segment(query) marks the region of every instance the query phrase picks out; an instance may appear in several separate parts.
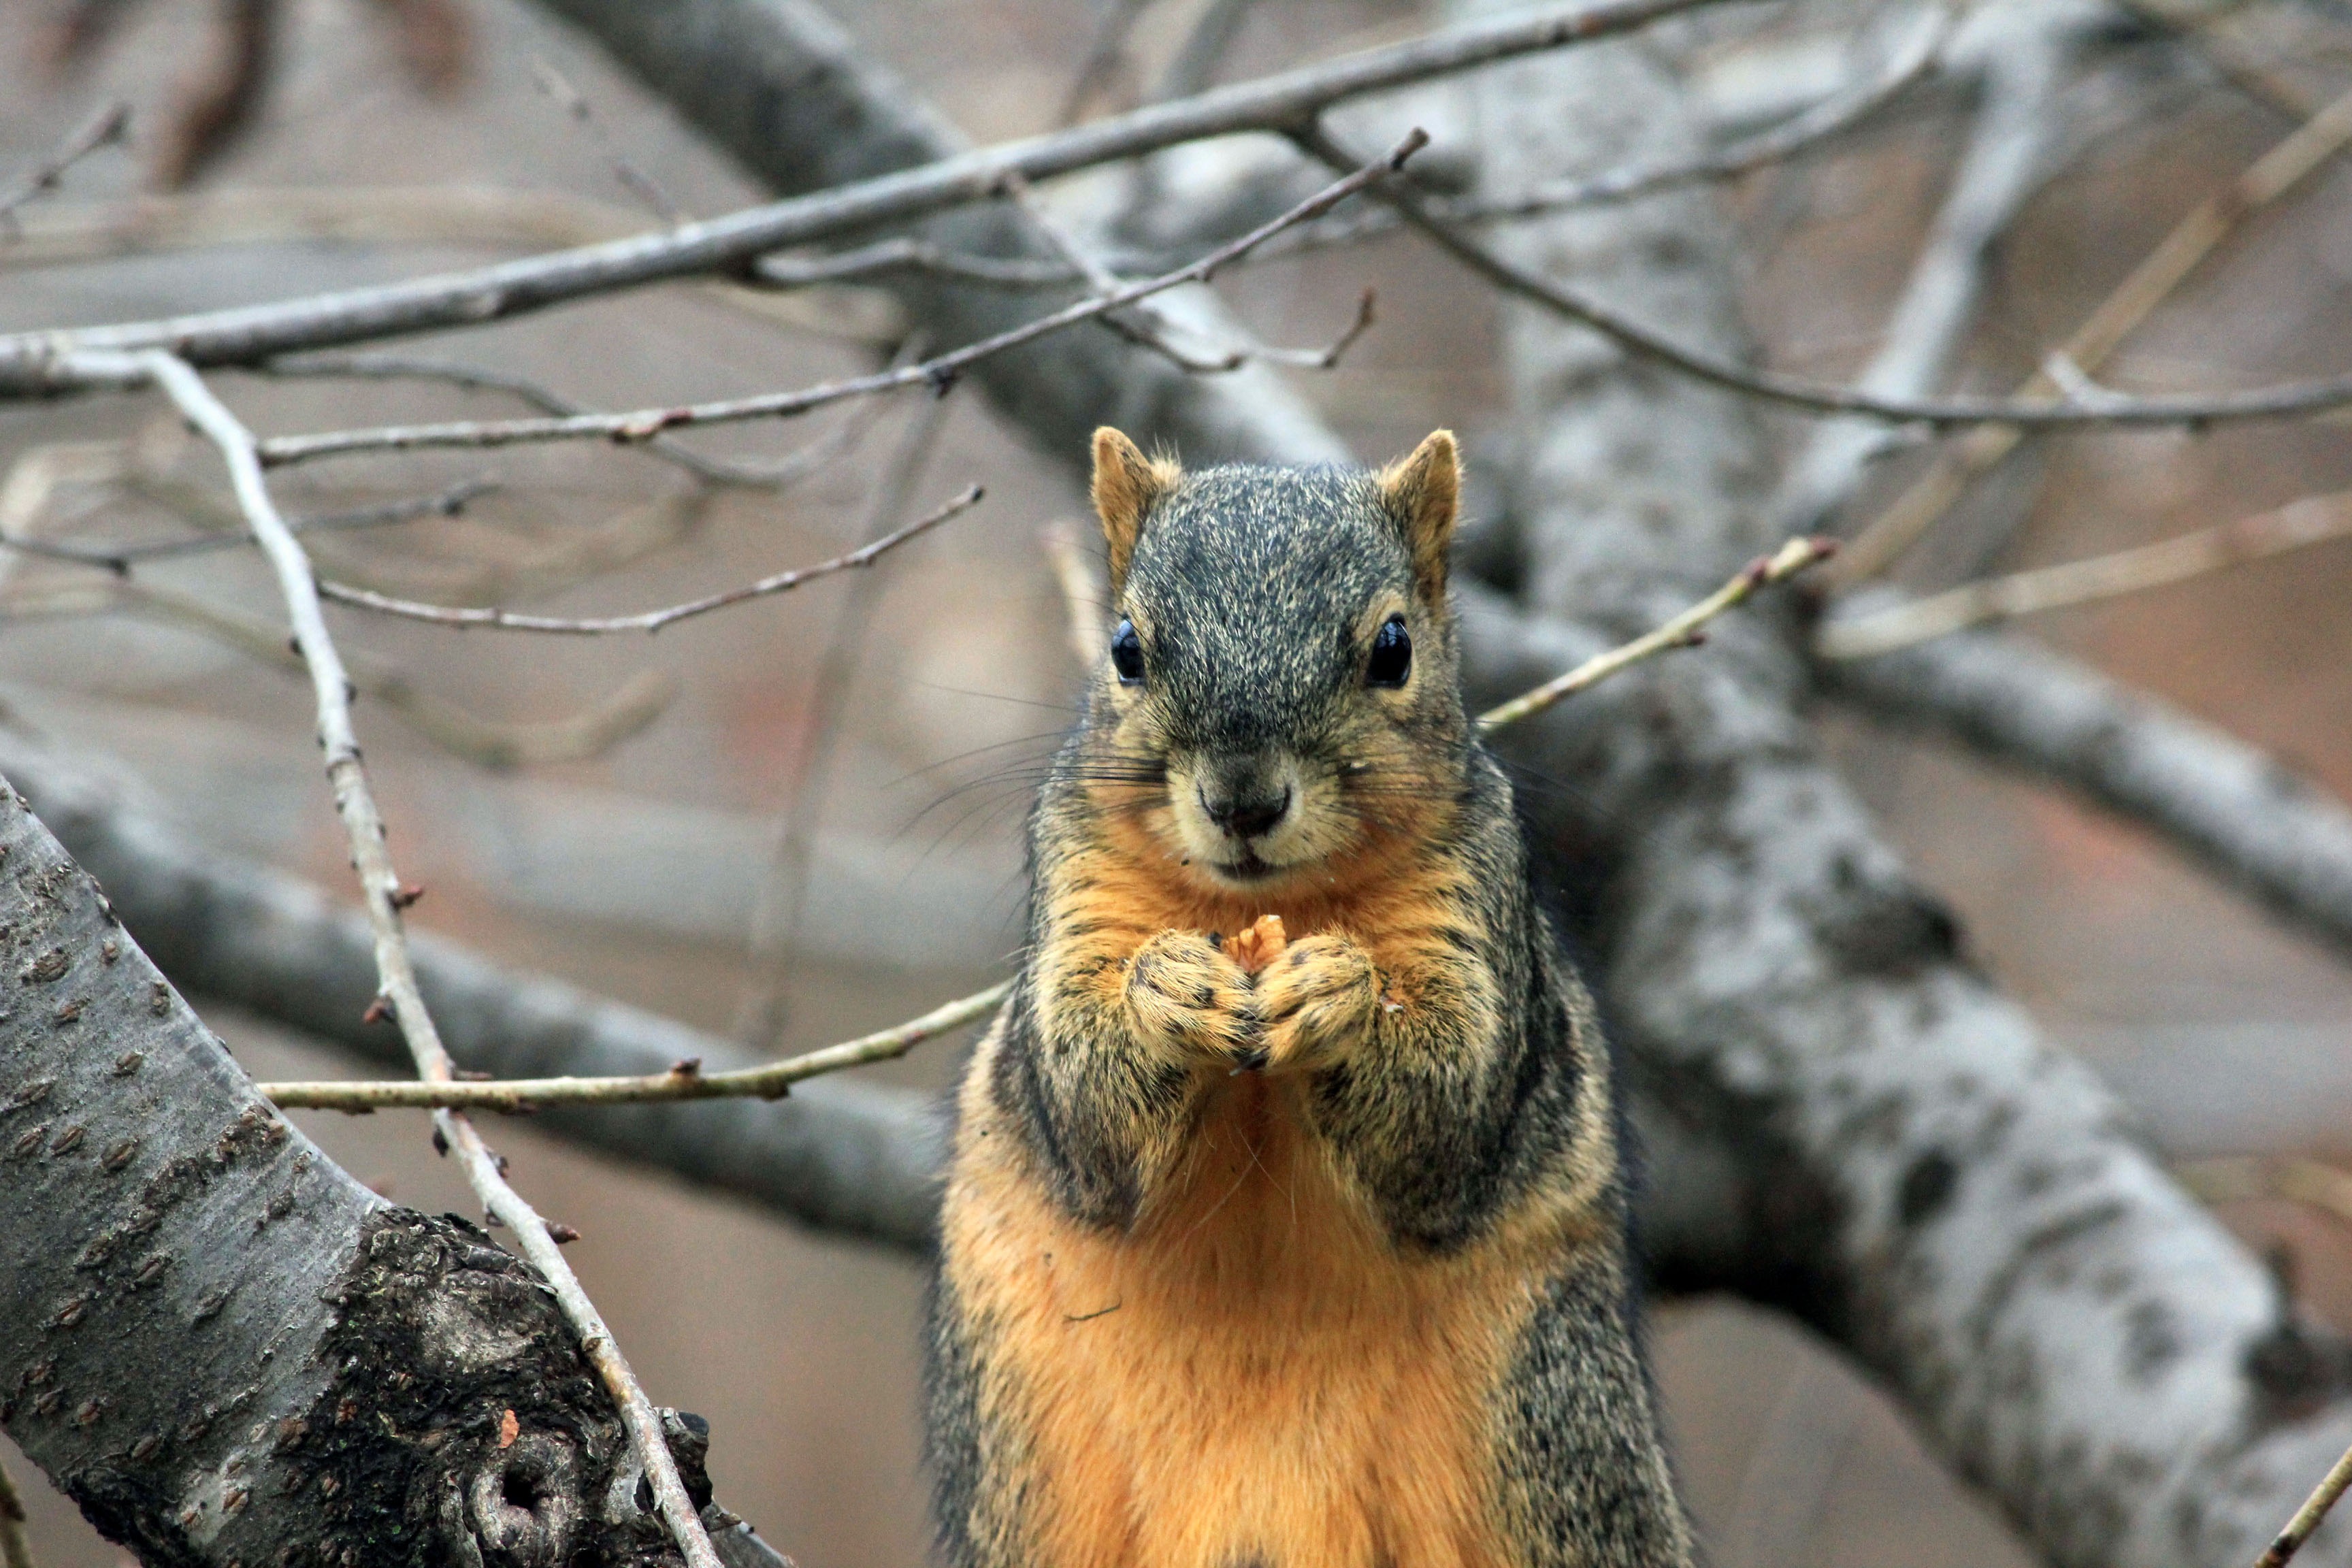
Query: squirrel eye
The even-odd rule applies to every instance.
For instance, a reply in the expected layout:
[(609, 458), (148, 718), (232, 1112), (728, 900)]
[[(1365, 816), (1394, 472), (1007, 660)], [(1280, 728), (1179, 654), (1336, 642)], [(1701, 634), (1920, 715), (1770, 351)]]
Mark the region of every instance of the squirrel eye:
[(1142, 680), (1144, 673), (1143, 658), (1139, 638), (1131, 620), (1122, 618), (1115, 630), (1110, 646), (1112, 662), (1122, 684), (1137, 684)]
[(1383, 624), (1375, 637), (1366, 669), (1366, 681), (1370, 686), (1394, 688), (1404, 685), (1410, 674), (1412, 660), (1412, 644), (1410, 636), (1402, 616), (1393, 616)]

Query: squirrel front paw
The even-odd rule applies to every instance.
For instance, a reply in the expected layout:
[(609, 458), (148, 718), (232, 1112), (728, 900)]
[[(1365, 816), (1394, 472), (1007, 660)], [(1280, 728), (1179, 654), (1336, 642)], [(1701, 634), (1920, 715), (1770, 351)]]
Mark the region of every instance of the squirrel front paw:
[(1324, 933), (1293, 941), (1256, 978), (1255, 1008), (1263, 1022), (1267, 1070), (1310, 1070), (1330, 1066), (1347, 1056), (1368, 1034), (1382, 1003), (1381, 976), (1369, 953), (1345, 935)]
[(1124, 997), (1129, 1027), (1139, 1043), (1158, 1047), (1180, 1058), (1244, 1067), (1260, 1066), (1265, 1058), (1258, 1047), (1258, 1027), (1249, 973), (1223, 952), (1209, 933), (1172, 930), (1158, 932), (1139, 947), (1128, 963)]

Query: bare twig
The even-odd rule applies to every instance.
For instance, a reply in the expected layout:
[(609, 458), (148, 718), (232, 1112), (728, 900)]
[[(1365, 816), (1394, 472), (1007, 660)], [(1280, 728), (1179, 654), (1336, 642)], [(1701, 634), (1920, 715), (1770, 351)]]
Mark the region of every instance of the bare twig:
[[(1885, 396), (1916, 396), (1933, 392), (1976, 316), (1990, 251), (2045, 177), (2052, 144), (2063, 124), (2061, 94), (2082, 41), (2079, 19), (2061, 8), (2019, 7), (2004, 14), (1981, 67), (1982, 88), (1969, 140), (1946, 196), (1922, 242), (1875, 353), (1856, 384), (1864, 390)], [(1895, 436), (1885, 426), (1855, 421), (1825, 421), (1807, 432), (1804, 446), (1786, 466), (1769, 514), (1776, 533), (1790, 534), (1820, 531), (1832, 519)]]
[(855, 280), (896, 271), (923, 271), (959, 281), (1014, 289), (1035, 289), (1079, 281), (1083, 273), (1066, 261), (994, 257), (954, 250), (910, 237), (896, 237), (848, 250), (814, 257), (761, 257), (753, 266), (751, 275), (759, 281), (782, 289)]
[[(1180, 369), (1193, 374), (1219, 374), (1239, 368), (1248, 356), (1230, 348), (1209, 359), (1192, 354), (1170, 340), (1172, 325), (1150, 305), (1138, 305), (1129, 315), (1108, 310), (1094, 317), (1097, 323), (1135, 344), (1162, 355)], [(1004, 191), (1047, 245), (1097, 296), (1109, 295), (1123, 286), (1115, 276), (1041, 205), (1025, 178), (1014, 173), (1005, 178)]]
[(1104, 8), (1089, 37), (1087, 49), (1070, 84), (1057, 115), (1056, 123), (1066, 126), (1076, 122), (1095, 98), (1108, 91), (1129, 68), (1127, 55), (1128, 39), (1151, 0), (1104, 0)]
[(684, 426), (795, 416), (833, 403), (922, 384), (938, 391), (973, 364), (1003, 352), (1189, 283), (1206, 282), (1220, 269), (1282, 231), (1311, 220), (1396, 172), (1428, 142), (1426, 133), (1415, 129), (1384, 157), (1369, 162), (1297, 205), (1182, 268), (1086, 298), (1027, 323), (919, 363), (786, 392), (699, 404), (537, 419), (460, 422), (273, 437), (259, 444), (265, 462), (284, 464), (345, 453), (454, 447), (473, 447), (580, 438), (637, 441)]
[[(451, 361), (391, 354), (358, 353), (310, 355), (272, 361), (260, 369), (274, 376), (436, 381), (464, 389), (501, 392), (554, 416), (568, 417), (590, 412), (584, 405), (520, 374)], [(773, 463), (747, 463), (710, 457), (670, 437), (656, 436), (645, 444), (650, 451), (701, 479), (730, 487), (783, 490), (851, 451), (871, 426), (873, 414), (861, 410), (838, 426)]]
[(77, 163), (99, 150), (121, 141), (131, 121), (129, 103), (116, 100), (101, 105), (72, 131), (47, 157), (0, 188), (0, 217), (13, 236), (16, 229), (16, 210), (59, 185), (65, 174)]
[[(585, 710), (560, 719), (537, 722), (497, 723), (442, 700), (404, 670), (372, 658), (356, 657), (350, 668), (359, 693), (382, 702), (433, 744), (471, 763), (495, 771), (593, 759), (647, 729), (666, 712), (677, 693), (677, 680), (666, 671), (644, 670)], [(115, 614), (135, 615), (198, 633), (261, 662), (299, 677), (307, 672), (300, 656), (288, 647), (284, 628), (186, 594), (143, 583), (107, 582), (49, 589), (20, 589), (0, 597), (0, 626), (11, 620)]]
[[(804, 742), (794, 748), (748, 935), (746, 965), (751, 978), (737, 1011), (735, 1037), (751, 1049), (772, 1049), (785, 1025), (787, 958), (797, 941), (803, 910), (810, 847), (843, 708), (856, 670), (861, 642), (882, 578), (871, 574), (857, 578), (841, 599), (812, 680), (802, 724)], [(856, 538), (876, 542), (901, 523), (945, 419), (948, 403), (935, 397), (918, 409), (881, 476)]]
[(1780, 123), (1704, 156), (1673, 163), (1626, 166), (1589, 178), (1564, 181), (1503, 196), (1430, 200), (1431, 216), (1452, 221), (1472, 222), (1526, 217), (1572, 207), (1630, 200), (1693, 184), (1736, 178), (1825, 142), (1861, 123), (1930, 73), (1958, 19), (1964, 0), (1937, 0), (1925, 8), (1915, 26), (1871, 78), (1827, 98)]
[(5, 1466), (0, 1466), (0, 1568), (36, 1568), (26, 1526), (27, 1515), (22, 1499)]
[(329, 1081), (264, 1084), (258, 1089), (281, 1107), (332, 1110), (354, 1113), (398, 1108), (482, 1110), (513, 1113), (558, 1105), (635, 1103), (730, 1098), (778, 1099), (788, 1093), (792, 1085), (825, 1073), (898, 1058), (919, 1044), (992, 1013), (1010, 993), (1009, 981), (951, 1002), (893, 1027), (755, 1068), (707, 1075), (688, 1061), (664, 1074), (630, 1077), (457, 1081)]
[[(245, 533), (213, 533), (191, 538), (135, 544), (93, 544), (17, 536), (0, 537), (0, 545), (27, 554), (107, 569), (126, 575), (135, 564), (253, 545), (254, 540)], [(457, 482), (437, 493), (291, 520), (289, 525), (297, 534), (372, 528), (431, 517), (457, 516), (470, 501), (497, 489), (496, 483), (485, 478)]]
[[(2293, 189), (2352, 141), (2352, 91), (2331, 102), (2261, 157), (2225, 189), (2208, 198), (2179, 221), (2056, 351), (2063, 362), (2088, 374), (2101, 367), (2137, 327), (2244, 221)], [(1858, 533), (1830, 574), (1836, 586), (1849, 586), (1876, 575), (1908, 551), (1976, 480), (2005, 458), (2024, 437), (2021, 428), (1992, 425), (1969, 432)], [(2063, 394), (2046, 367), (2019, 388), (2018, 397), (2050, 402)]]
[[(417, 985), (401, 910), (411, 899), (392, 864), (383, 819), (366, 776), (350, 715), (351, 681), (328, 628), (310, 563), (270, 497), (254, 437), (185, 362), (156, 350), (131, 354), (79, 354), (71, 371), (92, 384), (155, 384), (223, 455), (240, 506), (273, 569), (293, 625), (295, 642), (310, 670), (325, 765), (369, 913), (381, 991), (425, 1080), (452, 1082), (455, 1069)], [(509, 1228), (525, 1255), (545, 1278), (617, 1405), (656, 1502), (690, 1568), (721, 1568), (666, 1443), (658, 1415), (624, 1359), (600, 1313), (583, 1290), (543, 1219), (506, 1183), (501, 1163), (465, 1117), (444, 1110), (435, 1117), (440, 1144), (457, 1152), (472, 1186), (490, 1215)]]
[(2352, 534), (2352, 490), (2297, 500), (2289, 505), (2142, 547), (1978, 582), (1869, 614), (1827, 618), (1816, 631), (1814, 651), (1826, 659), (1847, 659), (1881, 654), (1978, 625), (2154, 588)]
[(0, 398), (46, 395), (79, 388), (67, 362), (76, 351), (166, 348), (194, 365), (255, 363), (285, 353), (505, 318), (589, 295), (747, 266), (762, 254), (991, 196), (1009, 171), (1035, 182), (1205, 137), (1287, 126), (1332, 103), (1528, 54), (1617, 36), (1722, 0), (1586, 0), (1575, 4), (1449, 28), (1418, 38), (883, 176), (664, 231), (437, 277), (183, 317), (84, 329), (0, 334)]
[(1591, 658), (1559, 676), (1481, 714), (1476, 721), (1481, 731), (1490, 731), (1519, 721), (1643, 659), (1670, 649), (1694, 646), (1703, 641), (1705, 624), (1746, 601), (1758, 588), (1779, 584), (1833, 554), (1837, 542), (1820, 538), (1800, 538), (1788, 541), (1772, 556), (1757, 558), (1717, 592), (1644, 635)]
[(918, 537), (976, 505), (985, 492), (974, 484), (922, 519), (856, 550), (810, 566), (795, 568), (729, 590), (655, 610), (614, 616), (573, 618), (534, 615), (496, 607), (474, 607), (425, 604), (323, 580), (317, 584), (321, 596), (341, 604), (398, 616), (462, 628), (478, 626), (568, 635), (604, 635), (632, 632), (655, 633), (672, 624), (738, 604), (795, 589), (802, 584), (839, 572), (869, 566), (877, 557)]
[(2328, 1471), (2282, 1531), (2256, 1560), (2252, 1568), (2283, 1568), (2295, 1555), (2352, 1483), (2352, 1449), (2348, 1449)]
[[(1732, 359), (1675, 342), (1607, 304), (1518, 266), (1433, 214), (1427, 200), (1406, 187), (1382, 185), (1375, 194), (1443, 249), (1497, 288), (1603, 335), (1635, 356), (1729, 392), (1820, 415), (1844, 415), (1939, 428), (1976, 424), (2000, 424), (2039, 428), (2191, 426), (2315, 415), (2352, 404), (2352, 374), (2280, 384), (2232, 393), (2117, 396), (2095, 406), (2021, 398), (1885, 396), (1765, 369), (1751, 369)], [(1287, 132), (1304, 150), (1334, 168), (1353, 167), (1356, 159), (1317, 124)]]
[(535, 57), (532, 61), (533, 84), (593, 140), (606, 158), (615, 179), (666, 224), (675, 225), (686, 221), (687, 216), (657, 182), (624, 154), (593, 107), (578, 88), (544, 58)]

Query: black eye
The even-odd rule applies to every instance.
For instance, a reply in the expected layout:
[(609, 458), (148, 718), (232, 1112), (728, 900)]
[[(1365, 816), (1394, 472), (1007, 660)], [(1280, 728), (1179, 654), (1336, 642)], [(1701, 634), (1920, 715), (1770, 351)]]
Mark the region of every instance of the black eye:
[(1377, 687), (1402, 688), (1409, 677), (1412, 662), (1412, 644), (1409, 633), (1402, 616), (1392, 616), (1383, 624), (1375, 637), (1366, 671), (1367, 684)]
[(1138, 684), (1144, 679), (1143, 657), (1139, 636), (1131, 621), (1122, 618), (1115, 630), (1110, 646), (1112, 661), (1120, 681), (1125, 684)]

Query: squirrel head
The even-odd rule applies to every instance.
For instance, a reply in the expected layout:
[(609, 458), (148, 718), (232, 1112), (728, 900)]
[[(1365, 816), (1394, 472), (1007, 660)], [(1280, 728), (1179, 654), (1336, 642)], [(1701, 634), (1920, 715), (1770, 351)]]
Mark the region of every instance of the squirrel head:
[(1104, 803), (1134, 814), (1167, 857), (1208, 890), (1273, 897), (1286, 887), (1327, 889), (1378, 845), (1423, 837), (1459, 794), (1469, 732), (1461, 697), (1454, 618), (1446, 599), (1446, 552), (1457, 518), (1458, 454), (1451, 433), (1434, 432), (1410, 456), (1379, 472), (1230, 466), (1188, 474), (1170, 458), (1149, 458), (1116, 429), (1095, 435), (1093, 496), (1109, 545), (1112, 641), (1087, 703), (1086, 777)]

